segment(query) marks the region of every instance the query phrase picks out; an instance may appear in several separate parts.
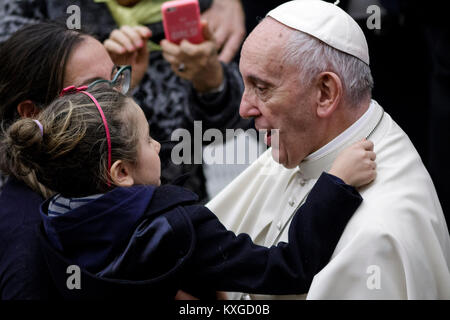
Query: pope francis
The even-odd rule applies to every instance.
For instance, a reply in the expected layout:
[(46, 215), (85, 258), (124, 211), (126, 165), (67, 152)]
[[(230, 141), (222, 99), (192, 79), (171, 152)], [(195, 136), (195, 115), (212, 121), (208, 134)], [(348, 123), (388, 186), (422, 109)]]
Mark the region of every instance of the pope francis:
[(208, 206), (227, 227), (237, 232), (246, 232), (259, 244), (268, 246), (287, 240), (288, 227), (296, 208), (302, 204), (321, 173), (328, 170), (338, 153), (353, 142), (365, 138), (374, 141), (377, 157), (377, 177), (374, 182), (360, 191), (365, 200), (348, 224), (327, 266), (316, 275), (307, 294), (303, 296), (252, 296), (245, 294), (232, 294), (231, 299), (256, 299), (298, 298), (317, 299), (450, 299), (450, 238), (442, 210), (431, 179), (409, 138), (395, 122), (371, 96), (373, 81), (370, 73), (368, 48), (363, 32), (352, 18), (335, 5), (317, 0), (298, 0), (285, 3), (271, 11), (247, 38), (242, 49), (240, 67), (245, 87), (240, 109), (241, 116), (255, 119), (256, 129), (267, 129), (266, 143), (273, 146), (211, 201)]

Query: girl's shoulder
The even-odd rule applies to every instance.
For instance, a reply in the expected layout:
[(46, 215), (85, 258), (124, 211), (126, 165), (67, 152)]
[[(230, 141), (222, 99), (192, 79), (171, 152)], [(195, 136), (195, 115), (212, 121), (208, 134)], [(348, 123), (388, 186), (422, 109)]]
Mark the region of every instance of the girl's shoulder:
[(166, 211), (179, 206), (186, 206), (196, 204), (198, 200), (198, 195), (191, 191), (182, 187), (177, 186), (173, 185), (164, 185), (155, 188), (151, 202), (149, 207), (146, 213), (159, 213), (163, 211)]

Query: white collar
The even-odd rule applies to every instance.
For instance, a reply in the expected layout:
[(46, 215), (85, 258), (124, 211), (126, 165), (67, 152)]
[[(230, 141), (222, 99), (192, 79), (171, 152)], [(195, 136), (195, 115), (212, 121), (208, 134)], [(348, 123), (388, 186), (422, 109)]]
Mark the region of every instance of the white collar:
[(303, 176), (308, 179), (318, 178), (322, 172), (328, 170), (331, 166), (338, 153), (346, 147), (355, 142), (369, 136), (381, 121), (384, 111), (375, 100), (372, 100), (368, 109), (359, 119), (343, 132), (323, 147), (309, 155), (302, 161), (298, 167)]

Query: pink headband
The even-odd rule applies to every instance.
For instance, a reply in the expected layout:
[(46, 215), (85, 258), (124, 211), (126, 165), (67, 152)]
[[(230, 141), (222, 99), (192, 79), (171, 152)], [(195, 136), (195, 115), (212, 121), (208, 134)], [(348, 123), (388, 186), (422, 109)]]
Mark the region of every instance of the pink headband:
[[(88, 87), (86, 86), (76, 87), (72, 85), (63, 89), (60, 94), (60, 97), (65, 96), (63, 95), (70, 94), (80, 92), (86, 95), (93, 101), (97, 108), (101, 116), (104, 126), (106, 134), (108, 149), (108, 174), (109, 174), (111, 167), (111, 142), (110, 133), (105, 115), (100, 105), (93, 95), (86, 91), (85, 91)], [(111, 185), (109, 178), (107, 184), (109, 188)]]

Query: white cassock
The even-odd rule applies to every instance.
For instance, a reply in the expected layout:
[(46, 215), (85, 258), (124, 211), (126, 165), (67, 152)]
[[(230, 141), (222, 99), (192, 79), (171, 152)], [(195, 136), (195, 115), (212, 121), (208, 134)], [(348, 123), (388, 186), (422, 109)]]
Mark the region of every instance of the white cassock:
[(450, 299), (450, 236), (434, 186), (417, 152), (408, 137), (392, 119), (373, 99), (368, 111), (355, 123), (332, 141), (306, 158), (299, 166), (293, 169), (286, 169), (272, 159), (271, 150), (267, 151), (211, 201), (207, 205), (228, 228), (238, 233), (248, 233), (257, 244), (269, 246), (288, 239), (288, 227), (295, 210), (302, 203), (322, 172), (329, 170), (338, 153), (347, 146), (365, 137), (374, 142), (377, 159), (377, 177), (375, 181), (360, 191), (364, 201), (347, 225), (329, 262), (315, 277), (306, 296), (287, 296), (233, 295), (232, 298), (273, 299), (392, 299)]

